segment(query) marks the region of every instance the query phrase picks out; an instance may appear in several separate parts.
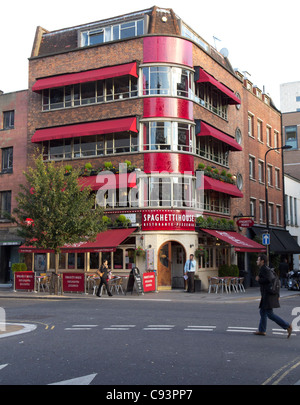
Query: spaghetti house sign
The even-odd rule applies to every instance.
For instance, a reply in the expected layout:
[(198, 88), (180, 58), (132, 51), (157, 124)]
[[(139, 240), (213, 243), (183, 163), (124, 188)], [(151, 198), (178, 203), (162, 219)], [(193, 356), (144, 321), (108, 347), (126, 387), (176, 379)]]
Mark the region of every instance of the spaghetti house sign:
[(142, 231), (159, 231), (174, 230), (195, 231), (195, 213), (191, 211), (185, 210), (151, 210), (147, 211), (144, 211), (142, 215)]

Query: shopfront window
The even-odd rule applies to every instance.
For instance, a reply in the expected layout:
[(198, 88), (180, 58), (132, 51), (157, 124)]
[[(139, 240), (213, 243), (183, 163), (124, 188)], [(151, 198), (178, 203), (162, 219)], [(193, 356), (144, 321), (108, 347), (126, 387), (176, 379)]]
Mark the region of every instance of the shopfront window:
[(116, 249), (116, 250), (113, 255), (114, 259), (114, 263), (113, 268), (116, 269), (123, 269), (123, 249)]

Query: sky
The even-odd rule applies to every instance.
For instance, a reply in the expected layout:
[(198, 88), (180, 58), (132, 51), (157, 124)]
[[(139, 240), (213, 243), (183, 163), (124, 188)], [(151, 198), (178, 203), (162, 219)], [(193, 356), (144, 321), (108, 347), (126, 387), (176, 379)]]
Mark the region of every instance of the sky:
[(95, 0), (53, 0), (44, 3), (37, 0), (10, 0), (1, 3), (0, 38), (0, 89), (6, 93), (26, 89), (28, 85), (28, 58), (30, 57), (37, 25), (50, 31), (84, 24), (132, 12), (150, 8), (155, 5), (161, 8), (172, 8), (175, 13), (200, 36), (219, 51), (223, 48), (227, 49), (229, 53), (228, 59), (233, 67), (247, 73), (249, 80), (270, 95), (278, 109), (280, 106), (280, 84), (291, 82), (300, 81), (300, 55), (298, 38), (299, 32), (299, 24), (298, 19), (300, 8), (299, 0), (287, 0), (283, 2), (268, 0), (215, 0), (211, 1), (197, 0), (135, 0), (128, 1), (116, 0), (111, 2)]

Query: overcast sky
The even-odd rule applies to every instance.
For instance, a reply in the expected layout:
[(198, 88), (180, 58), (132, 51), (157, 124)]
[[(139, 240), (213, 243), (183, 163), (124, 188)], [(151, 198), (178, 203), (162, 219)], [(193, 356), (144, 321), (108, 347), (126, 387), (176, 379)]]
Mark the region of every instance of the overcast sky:
[(262, 90), (264, 85), (267, 93), (269, 93), (278, 108), (280, 108), (280, 84), (289, 82), (300, 81), (299, 22), (300, 0), (287, 0), (283, 2), (267, 0), (215, 0), (211, 1), (197, 0), (133, 0), (129, 1), (119, 0), (110, 1), (84, 0), (52, 0), (48, 2), (43, 2), (36, 0), (8, 0), (1, 3), (0, 36), (0, 89), (6, 93), (28, 88), (28, 63), (37, 26), (41, 26), (49, 31), (79, 25), (149, 8), (155, 5), (162, 8), (172, 8), (179, 17), (204, 39), (219, 51), (223, 48), (227, 48), (229, 52), (229, 59), (233, 67), (249, 73), (249, 79)]

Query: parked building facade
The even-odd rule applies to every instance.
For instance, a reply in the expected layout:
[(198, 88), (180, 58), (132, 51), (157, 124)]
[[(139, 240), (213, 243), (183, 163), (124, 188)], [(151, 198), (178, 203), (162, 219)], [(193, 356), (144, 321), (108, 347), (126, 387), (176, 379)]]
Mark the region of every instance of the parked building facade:
[[(217, 274), (218, 267), (222, 264), (239, 263), (241, 268), (248, 269), (248, 253), (264, 251), (264, 247), (250, 239), (254, 235), (235, 225), (236, 218), (252, 215), (258, 229), (265, 226), (265, 199), (264, 156), (269, 147), (282, 145), (280, 112), (273, 106), (271, 99), (249, 83), (237, 72), (233, 70), (228, 59), (213, 48), (181, 20), (172, 9), (153, 8), (105, 20), (51, 32), (38, 26), (29, 65), (29, 102), (27, 147), (29, 152), (38, 145), (46, 161), (85, 169), (91, 175), (81, 178), (82, 186), (90, 186), (95, 194), (96, 201), (104, 206), (107, 217), (114, 222), (121, 213), (133, 223), (132, 233), (110, 252), (104, 251), (82, 257), (80, 252), (61, 255), (60, 268), (95, 270), (105, 257), (115, 271), (126, 273), (135, 264), (143, 271), (156, 269), (159, 288), (169, 288), (181, 283), (184, 263), (191, 253), (196, 253), (198, 266), (197, 272), (205, 289), (208, 276)], [(282, 154), (275, 151), (269, 154), (267, 171), (269, 191), (269, 211), (270, 223), (279, 228), (284, 228)], [(144, 259), (135, 255), (138, 246), (147, 253)], [(49, 270), (53, 262), (50, 255), (45, 261)], [(121, 172), (126, 169), (129, 173), (123, 176)]]

